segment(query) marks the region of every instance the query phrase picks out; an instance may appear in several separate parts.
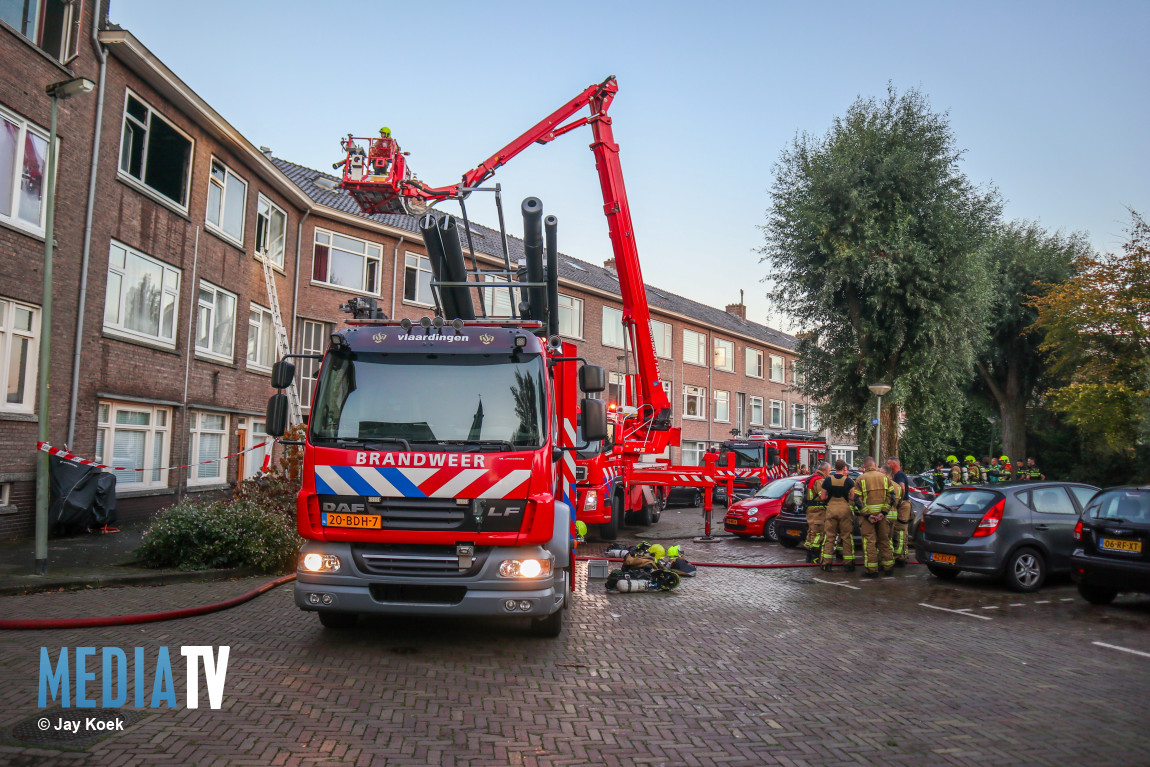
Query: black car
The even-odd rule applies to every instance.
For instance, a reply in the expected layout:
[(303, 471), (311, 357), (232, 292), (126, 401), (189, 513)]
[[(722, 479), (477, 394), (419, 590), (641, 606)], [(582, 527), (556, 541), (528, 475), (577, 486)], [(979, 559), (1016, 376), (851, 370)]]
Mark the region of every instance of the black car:
[(1118, 487), (1102, 491), (1089, 500), (1072, 534), (1078, 546), (1071, 555), (1071, 573), (1081, 595), (1091, 604), (1108, 604), (1120, 592), (1150, 593), (1150, 485), (1138, 487)]
[[(798, 547), (806, 538), (808, 529), (805, 512), (801, 506), (785, 505), (775, 520), (779, 543), (788, 548)], [(912, 507), (912, 517), (908, 527), (908, 542), (913, 545), (919, 528), (919, 523), (930, 501), (913, 488), (908, 496)], [(858, 516), (854, 520), (855, 552), (859, 553), (862, 542)], [(803, 491), (803, 484), (799, 489), (800, 495)], [(805, 476), (796, 479), (806, 480)], [(857, 473), (852, 479), (857, 479)]]
[(1012, 590), (1031, 593), (1041, 587), (1051, 573), (1064, 573), (1070, 571), (1070, 556), (1075, 547), (1073, 532), (1079, 515), (1098, 488), (1084, 484), (1064, 482), (1000, 482), (987, 485), (947, 487), (925, 512), (916, 543), (916, 557), (937, 577), (948, 580), (965, 571), (1001, 577)]
[[(675, 505), (683, 505), (701, 508), (704, 500), (704, 493), (702, 488), (694, 487), (683, 487), (674, 486), (667, 488), (666, 494), (663, 498), (662, 506)], [(712, 505), (726, 505), (727, 500), (725, 486), (715, 486), (712, 495)]]

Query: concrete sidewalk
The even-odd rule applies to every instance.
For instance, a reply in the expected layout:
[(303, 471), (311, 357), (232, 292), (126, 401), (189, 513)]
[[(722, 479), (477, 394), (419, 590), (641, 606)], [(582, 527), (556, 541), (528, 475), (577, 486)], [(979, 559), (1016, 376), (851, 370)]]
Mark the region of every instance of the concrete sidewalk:
[(119, 533), (93, 533), (48, 539), (48, 574), (39, 576), (33, 574), (35, 558), (34, 539), (25, 539), (0, 542), (0, 597), (51, 590), (136, 585), (158, 585), (215, 580), (250, 574), (246, 569), (234, 569), (191, 571), (147, 569), (136, 564), (135, 551), (139, 547), (144, 526), (125, 528)]

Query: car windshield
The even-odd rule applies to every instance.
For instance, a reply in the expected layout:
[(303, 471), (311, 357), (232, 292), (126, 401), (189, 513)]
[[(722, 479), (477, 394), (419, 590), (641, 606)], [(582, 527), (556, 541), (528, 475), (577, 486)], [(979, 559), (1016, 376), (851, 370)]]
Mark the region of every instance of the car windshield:
[(727, 447), (723, 449), (724, 454), (718, 463), (722, 466), (727, 466), (727, 460), (726, 453), (732, 453), (735, 457), (735, 468), (757, 468), (763, 466), (764, 455), (763, 448), (759, 447)]
[(545, 376), (541, 355), (513, 354), (426, 354), (351, 353), (330, 355), (322, 369), (310, 424), (310, 438), (317, 445), (330, 440), (422, 443), (420, 449), (427, 449), (426, 445), (491, 445), (507, 450), (537, 447), (544, 442), (547, 430)]
[(755, 494), (755, 498), (778, 499), (783, 497), (794, 488), (797, 483), (795, 479), (791, 478), (785, 478), (776, 480), (761, 488)]
[(977, 489), (946, 489), (931, 506), (932, 510), (942, 506), (942, 510), (959, 513), (982, 513), (993, 503), (997, 500), (998, 494), (992, 491)]
[(1121, 489), (1099, 493), (1091, 502), (1085, 511), (1086, 515), (1101, 520), (1113, 520), (1131, 524), (1150, 524), (1150, 491), (1139, 489)]

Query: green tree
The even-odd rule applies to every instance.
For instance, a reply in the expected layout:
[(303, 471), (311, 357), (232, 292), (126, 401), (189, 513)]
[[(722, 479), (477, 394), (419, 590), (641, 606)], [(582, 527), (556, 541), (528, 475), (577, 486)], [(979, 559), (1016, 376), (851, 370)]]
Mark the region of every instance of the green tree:
[(961, 156), (945, 115), (931, 111), (926, 98), (915, 89), (899, 94), (890, 86), (884, 100), (858, 99), (823, 137), (798, 136), (778, 161), (761, 254), (770, 266), (773, 299), (788, 310), (805, 329), (797, 348), (806, 374), (804, 391), (818, 402), (826, 424), (841, 431), (857, 429), (865, 439), (873, 406), (867, 384), (883, 380), (895, 388), (883, 401), (884, 455), (897, 452), (896, 415), (900, 406), (913, 421), (931, 412), (951, 421), (957, 419), (962, 390), (973, 375), (975, 355), (984, 338), (985, 318), (991, 295), (983, 245), (1000, 211), (999, 199), (993, 191), (979, 190), (957, 168)]
[(1032, 302), (1037, 311), (1036, 329), (1045, 335), (1039, 349), (1049, 355), (1050, 372), (1060, 385), (1049, 392), (1052, 407), (1067, 418), (1094, 448), (1133, 457), (1138, 446), (1147, 444), (1150, 428), (1150, 287), (1150, 227), (1138, 213), (1132, 212), (1132, 221), (1122, 255), (1080, 255), (1075, 261), (1075, 275), (1062, 283), (1047, 286), (1045, 293)]
[(999, 416), (1004, 451), (1018, 467), (1026, 458), (1027, 410), (1040, 390), (1046, 363), (1038, 350), (1043, 338), (1042, 332), (1034, 326), (1039, 313), (1032, 301), (1041, 293), (1040, 284), (1061, 283), (1072, 275), (1074, 262), (1090, 255), (1090, 247), (1082, 235), (1051, 234), (1031, 222), (1014, 222), (998, 227), (987, 248), (992, 278), (993, 299), (988, 320), (990, 338), (976, 362), (979, 377), (973, 393), (984, 395)]

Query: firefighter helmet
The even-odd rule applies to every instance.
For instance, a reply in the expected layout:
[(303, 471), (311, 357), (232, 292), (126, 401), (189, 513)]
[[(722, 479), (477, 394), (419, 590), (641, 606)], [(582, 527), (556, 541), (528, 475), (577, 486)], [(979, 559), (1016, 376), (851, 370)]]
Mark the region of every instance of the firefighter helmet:
[(668, 558), (675, 559), (682, 556), (681, 549), (679, 545), (671, 545), (667, 550), (666, 554)]
[(657, 543), (651, 545), (648, 550), (648, 553), (657, 560), (663, 558), (666, 552), (662, 545)]
[(575, 522), (575, 527), (577, 535), (581, 538), (586, 536), (588, 529), (586, 523), (580, 520)]

